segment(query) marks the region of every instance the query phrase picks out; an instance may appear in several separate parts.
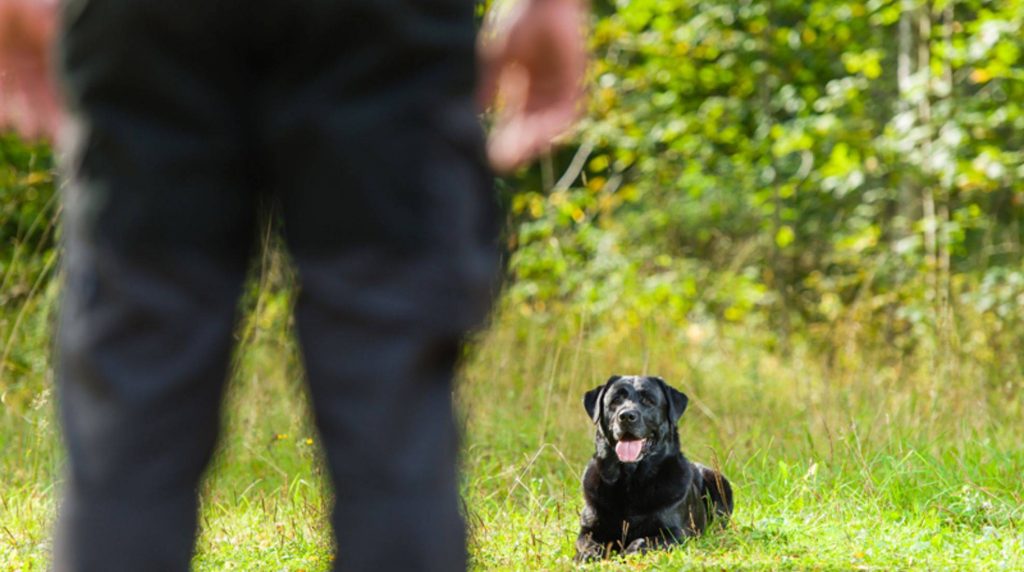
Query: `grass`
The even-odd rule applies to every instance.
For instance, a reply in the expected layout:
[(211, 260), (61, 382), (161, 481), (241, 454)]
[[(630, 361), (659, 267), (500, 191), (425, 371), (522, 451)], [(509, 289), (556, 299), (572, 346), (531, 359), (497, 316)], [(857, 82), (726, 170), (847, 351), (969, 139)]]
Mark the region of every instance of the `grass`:
[(963, 381), (929, 376), (927, 371), (872, 367), (869, 362), (842, 372), (830, 371), (811, 356), (797, 352), (783, 359), (745, 342), (743, 331), (708, 336), (698, 343), (681, 339), (667, 329), (655, 328), (665, 336), (637, 336), (595, 343), (577, 326), (562, 326), (562, 337), (527, 322), (512, 327), (506, 321), (490, 333), (469, 365), (461, 394), (470, 429), (466, 451), (466, 489), (474, 529), (474, 564), (481, 569), (569, 569), (580, 501), (578, 477), (591, 446), (589, 426), (579, 396), (614, 371), (659, 373), (691, 395), (691, 407), (680, 422), (681, 438), (689, 457), (720, 466), (737, 488), (737, 512), (725, 533), (709, 535), (675, 551), (611, 563), (597, 569), (647, 568), (664, 569), (1019, 569), (1024, 567), (1024, 533), (1021, 529), (1024, 453), (1018, 445), (1022, 427), (1018, 401)]
[[(1024, 570), (1024, 451), (1019, 378), (991, 384), (977, 366), (937, 353), (906, 361), (884, 359), (865, 349), (844, 350), (845, 360), (826, 359), (799, 342), (787, 353), (766, 350), (754, 331), (738, 326), (676, 328), (672, 323), (611, 328), (596, 318), (565, 312), (547, 320), (506, 307), (468, 349), (457, 393), (464, 430), (462, 488), (467, 507), (472, 568), (482, 570), (573, 570), (572, 555), (581, 498), (578, 479), (592, 448), (592, 430), (581, 404), (582, 393), (615, 373), (647, 372), (660, 375), (689, 394), (692, 402), (680, 425), (683, 448), (691, 458), (721, 467), (734, 483), (738, 507), (730, 526), (672, 551), (589, 565), (588, 570), (659, 569), (764, 570)], [(224, 439), (203, 488), (202, 530), (194, 565), (197, 570), (326, 570), (333, 562), (327, 523), (329, 500), (292, 343), (286, 337), (289, 294), (271, 288), (248, 304), (253, 313), (240, 335), (242, 345), (226, 400)], [(45, 570), (62, 459), (54, 420), (48, 353), (55, 290), (49, 285), (36, 295), (0, 312), (0, 330), (9, 358), (0, 374), (0, 571)]]

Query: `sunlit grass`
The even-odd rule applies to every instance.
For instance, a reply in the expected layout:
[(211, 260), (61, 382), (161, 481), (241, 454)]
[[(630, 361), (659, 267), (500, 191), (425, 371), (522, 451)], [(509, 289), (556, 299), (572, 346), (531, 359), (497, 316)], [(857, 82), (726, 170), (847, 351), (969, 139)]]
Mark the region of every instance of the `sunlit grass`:
[(468, 419), (466, 492), (474, 526), (474, 564), (480, 568), (523, 569), (570, 569), (578, 512), (581, 506), (578, 476), (592, 448), (591, 429), (581, 404), (581, 394), (611, 373), (644, 372), (660, 374), (690, 395), (691, 405), (680, 425), (683, 447), (691, 458), (720, 466), (735, 484), (738, 508), (727, 531), (709, 535), (675, 551), (605, 564), (603, 568), (826, 569), (1012, 569), (1024, 566), (1020, 470), (1024, 467), (1024, 453), (1017, 445), (1022, 427), (1016, 402), (995, 398), (965, 379), (942, 379), (899, 367), (882, 368), (867, 361), (854, 368), (833, 371), (798, 351), (783, 359), (747, 343), (741, 330), (715, 335), (697, 345), (666, 328), (662, 337), (631, 336), (616, 342), (588, 339), (569, 318), (553, 330), (507, 319), (487, 336), (468, 366), (461, 394)]
[[(935, 373), (932, 360), (903, 363), (877, 359), (867, 351), (836, 366), (796, 342), (789, 353), (767, 350), (742, 327), (683, 332), (669, 324), (645, 324), (632, 334), (626, 326), (598, 331), (599, 317), (564, 314), (558, 322), (542, 323), (508, 307), (468, 349), (457, 393), (464, 433), (462, 487), (471, 535), (470, 553), (473, 569), (570, 570), (581, 498), (578, 479), (592, 448), (592, 429), (581, 405), (581, 394), (613, 373), (644, 372), (661, 375), (691, 396), (691, 405), (679, 425), (685, 452), (695, 460), (720, 466), (735, 484), (737, 509), (730, 526), (672, 551), (589, 565), (588, 569), (832, 569), (1008, 570), (1024, 568), (1024, 497), (1021, 405), (999, 388), (986, 388), (969, 362), (958, 364), (959, 377)], [(334, 558), (327, 523), (330, 505), (295, 350), (287, 335), (288, 293), (272, 289), (246, 305), (255, 312), (238, 336), (242, 343), (225, 406), (224, 439), (202, 491), (201, 534), (194, 566), (198, 570), (326, 570)], [(6, 382), (0, 430), (0, 570), (45, 570), (60, 474), (60, 457), (47, 364), (48, 300), (26, 310), (14, 351), (24, 365), (15, 381)]]

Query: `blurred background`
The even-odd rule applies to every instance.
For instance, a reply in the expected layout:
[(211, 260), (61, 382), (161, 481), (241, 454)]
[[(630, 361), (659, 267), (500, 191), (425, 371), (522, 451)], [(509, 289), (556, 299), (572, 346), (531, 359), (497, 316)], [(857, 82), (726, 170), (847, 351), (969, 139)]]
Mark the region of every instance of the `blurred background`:
[(555, 313), (569, 307), (601, 314), (604, 327), (623, 333), (651, 320), (691, 336), (740, 323), (782, 352), (807, 343), (833, 361), (855, 356), (848, 350), (880, 352), (888, 359), (963, 359), (979, 366), (977, 381), (995, 387), (1021, 376), (1019, 306), (1024, 300), (1021, 248), (1024, 201), (1021, 30), (1024, 8), (1020, 2), (836, 2), (717, 2), (638, 0), (596, 4), (590, 114), (574, 144), (544, 163), (540, 169), (503, 186), (510, 205), (511, 297), (522, 313)]
[[(729, 531), (636, 566), (794, 567), (972, 569), (1024, 567), (1021, 392), (1024, 387), (1024, 60), (1024, 1), (817, 0), (626, 0), (593, 2), (589, 113), (566, 146), (498, 184), (497, 197), (505, 208), (506, 282), (491, 324), (467, 346), (458, 394), (464, 431), (464, 491), (474, 569), (556, 569), (569, 567), (580, 501), (577, 478), (591, 451), (591, 429), (580, 405), (581, 394), (614, 373), (659, 374), (691, 396), (691, 406), (682, 422), (683, 448), (693, 459), (722, 467), (737, 486), (738, 512)], [(286, 256), (270, 228), (261, 239), (269, 248), (254, 265), (225, 416), (227, 435), (204, 493), (204, 527), (196, 568), (214, 570), (256, 562), (268, 569), (323, 569), (332, 559), (322, 516), (329, 502), (304, 399), (289, 315), (295, 284)], [(1, 563), (43, 570), (61, 461), (52, 413), (50, 353), (58, 288), (59, 210), (50, 149), (5, 136), (0, 139), (0, 478)]]

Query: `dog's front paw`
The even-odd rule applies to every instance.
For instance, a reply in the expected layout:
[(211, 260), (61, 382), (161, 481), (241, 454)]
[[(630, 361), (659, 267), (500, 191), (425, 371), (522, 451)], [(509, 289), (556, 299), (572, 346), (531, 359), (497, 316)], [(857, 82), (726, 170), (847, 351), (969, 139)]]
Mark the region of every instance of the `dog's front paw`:
[(581, 535), (578, 539), (576, 545), (576, 551), (575, 562), (580, 563), (590, 562), (602, 559), (606, 556), (606, 548), (593, 540), (589, 534), (587, 535)]
[(645, 538), (638, 538), (628, 545), (625, 550), (625, 554), (644, 554), (653, 548), (652, 544)]
[(575, 563), (585, 563), (599, 561), (607, 556), (607, 551), (604, 547), (594, 544), (585, 548), (581, 549), (578, 548), (574, 559)]

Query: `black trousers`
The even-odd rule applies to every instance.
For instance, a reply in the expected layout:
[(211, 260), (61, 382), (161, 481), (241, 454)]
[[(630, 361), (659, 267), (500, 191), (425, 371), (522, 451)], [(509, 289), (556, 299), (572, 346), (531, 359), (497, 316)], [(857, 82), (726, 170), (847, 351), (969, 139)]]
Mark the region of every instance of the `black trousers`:
[(491, 302), (497, 263), (492, 186), (473, 102), (475, 25), (472, 0), (65, 0), (58, 65), (71, 118), (62, 139), (65, 162), (65, 279), (59, 339), (58, 392), (69, 459), (54, 548), (54, 568), (59, 571), (186, 571), (193, 548), (197, 518), (197, 485), (214, 447), (240, 291), (252, 250), (257, 203), (266, 195), (279, 203), (287, 245), (297, 265), (300, 282), (296, 318), (306, 372), (336, 494), (333, 518), (340, 570), (464, 570), (465, 528), (457, 506), (456, 447), (450, 388), (460, 339), (483, 319)]

